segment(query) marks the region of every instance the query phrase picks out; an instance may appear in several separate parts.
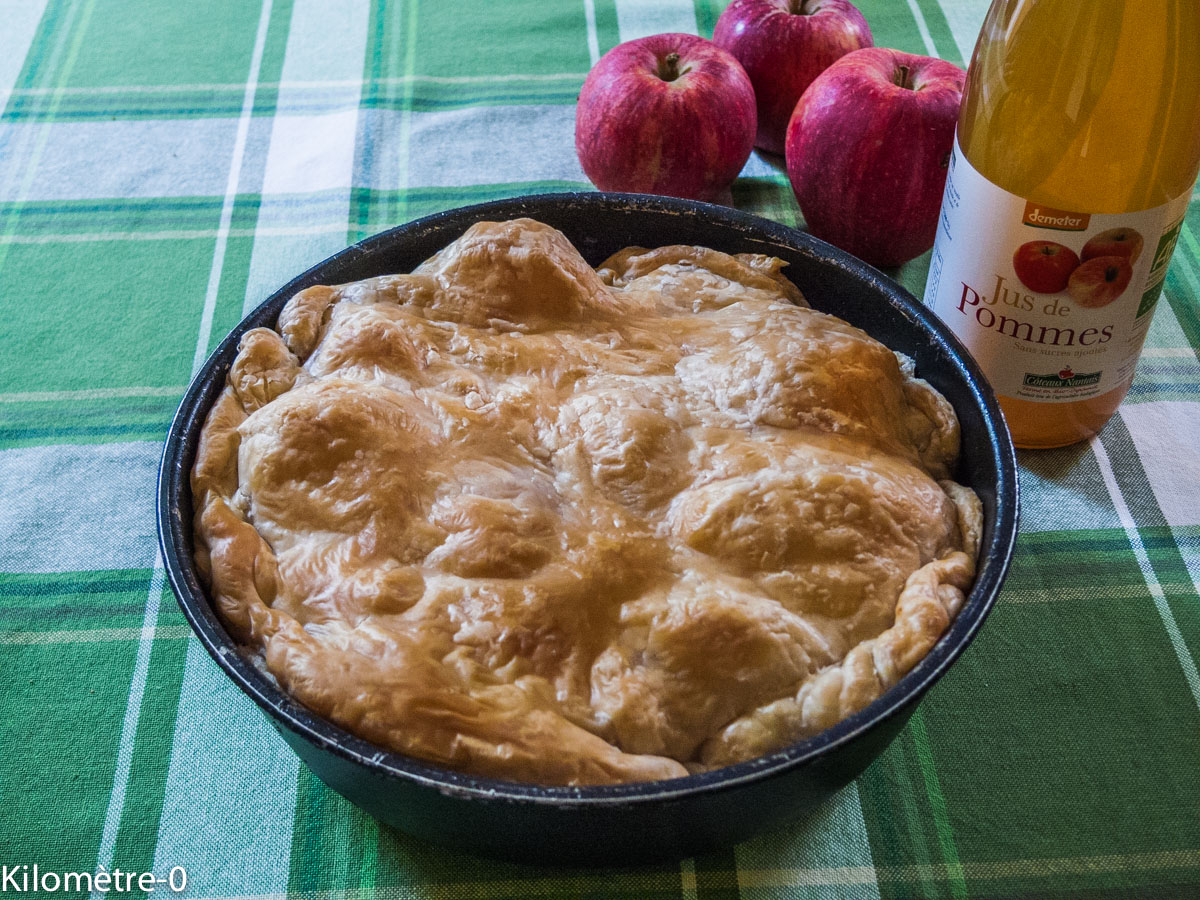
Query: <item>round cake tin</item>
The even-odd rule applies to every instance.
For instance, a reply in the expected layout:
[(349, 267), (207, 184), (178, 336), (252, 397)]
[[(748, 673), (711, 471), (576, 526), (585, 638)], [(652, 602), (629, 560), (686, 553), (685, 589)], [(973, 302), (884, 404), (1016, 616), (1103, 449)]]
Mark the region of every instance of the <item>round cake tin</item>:
[[(643, 195), (562, 193), (506, 199), (439, 213), (378, 234), (344, 250), (296, 277), (245, 318), (222, 342), (187, 389), (167, 436), (158, 481), (158, 530), (167, 576), (196, 635), (219, 667), (265, 713), (294, 751), (325, 783), (385, 823), (443, 845), (485, 855), (548, 864), (622, 864), (682, 857), (732, 844), (798, 815), (856, 777), (898, 733), (919, 701), (968, 646), (996, 600), (1014, 551), (1018, 514), (1018, 476), (1013, 446), (995, 398), (977, 366), (949, 330), (897, 283), (861, 261), (802, 232), (739, 211), (703, 203)], [(204, 417), (222, 388), (242, 334), (252, 327), (273, 326), (284, 303), (298, 291), (315, 284), (340, 284), (382, 274), (407, 272), (461, 235), (472, 223), (526, 216), (561, 229), (593, 266), (629, 245), (697, 244), (732, 253), (753, 252), (778, 256), (789, 264), (784, 271), (815, 308), (840, 317), (915, 360), (917, 373), (940, 391), (954, 406), (962, 427), (962, 451), (955, 477), (983, 499), (984, 525), (977, 577), (965, 604), (946, 634), (917, 666), (874, 703), (821, 734), (751, 761), (682, 779), (599, 787), (551, 787), (501, 781), (452, 771), (372, 745), (313, 713), (290, 697), (233, 642), (217, 616), (194, 567), (190, 474)]]

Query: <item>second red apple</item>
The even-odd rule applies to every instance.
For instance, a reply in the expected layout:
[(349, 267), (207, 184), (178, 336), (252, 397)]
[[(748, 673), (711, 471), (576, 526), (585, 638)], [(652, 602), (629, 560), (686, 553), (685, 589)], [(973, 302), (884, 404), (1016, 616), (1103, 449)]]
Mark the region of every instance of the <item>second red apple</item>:
[(803, 94), (788, 126), (786, 153), (787, 172), (810, 233), (879, 266), (897, 266), (932, 248), (962, 94), (964, 71), (945, 61), (883, 48), (867, 48), (847, 54), (823, 72)]
[(812, 81), (834, 62), (849, 52), (873, 45), (872, 35), (865, 18), (848, 0), (733, 0), (717, 21), (713, 36), (714, 43), (731, 53), (743, 65), (753, 85), (757, 104), (758, 128), (755, 146), (776, 154), (784, 154), (787, 125), (798, 100)]

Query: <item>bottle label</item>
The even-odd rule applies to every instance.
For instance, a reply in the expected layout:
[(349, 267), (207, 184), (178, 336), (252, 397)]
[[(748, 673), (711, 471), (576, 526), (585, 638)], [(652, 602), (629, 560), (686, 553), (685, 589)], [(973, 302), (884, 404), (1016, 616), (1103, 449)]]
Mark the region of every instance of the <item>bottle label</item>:
[(999, 395), (1035, 401), (1072, 402), (1103, 394), (1130, 382), (1163, 285), (1191, 192), (1157, 208), (1115, 215), (1051, 208), (1003, 190), (972, 168), (955, 138), (924, 301), (954, 332), (975, 357)]

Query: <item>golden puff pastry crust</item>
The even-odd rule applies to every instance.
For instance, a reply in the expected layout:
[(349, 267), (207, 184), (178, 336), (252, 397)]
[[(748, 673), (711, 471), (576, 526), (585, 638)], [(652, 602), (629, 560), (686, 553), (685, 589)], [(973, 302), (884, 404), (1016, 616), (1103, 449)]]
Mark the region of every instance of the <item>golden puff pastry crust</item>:
[(550, 784), (593, 784), (670, 778), (751, 758), (827, 728), (877, 698), (918, 662), (946, 630), (971, 583), (982, 513), (974, 493), (948, 480), (959, 446), (958, 424), (950, 405), (903, 359), (846, 322), (809, 309), (774, 258), (685, 246), (625, 249), (593, 271), (560, 232), (529, 219), (476, 225), (412, 273), (302, 290), (282, 310), (277, 330), (249, 331), (204, 428), (193, 475), (198, 565), (224, 622), (294, 697), (325, 717), (381, 746), (475, 774)]

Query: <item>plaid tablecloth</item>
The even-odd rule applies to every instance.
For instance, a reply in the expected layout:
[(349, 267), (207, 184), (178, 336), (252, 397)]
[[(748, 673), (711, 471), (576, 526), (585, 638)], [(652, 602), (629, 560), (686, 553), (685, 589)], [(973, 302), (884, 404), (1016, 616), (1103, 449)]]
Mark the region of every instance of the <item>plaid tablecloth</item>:
[[(52, 873), (187, 873), (186, 896), (462, 898), (613, 896), (703, 898), (1200, 898), (1200, 399), (1200, 207), (1192, 208), (1130, 399), (1097, 441), (1065, 450), (1023, 455), (1023, 531), (1011, 578), (984, 631), (952, 672), (929, 694), (898, 741), (855, 783), (795, 825), (719, 854), (661, 867), (600, 873), (523, 868), (449, 854), (379, 825), (318, 782), (213, 665), (189, 632), (164, 581), (153, 532), (153, 479), (167, 423), (193, 371), (243, 314), (297, 272), (358, 238), (437, 210), (508, 195), (588, 187), (573, 152), (573, 103), (590, 64), (619, 41), (660, 31), (711, 33), (720, 0), (0, 0), (0, 828), (0, 894), (16, 894), (35, 864)], [(982, 21), (986, 0), (860, 0), (880, 44), (963, 61)], [(799, 216), (780, 165), (754, 156), (732, 191), (735, 205), (793, 225)], [(919, 294), (929, 258), (906, 265), (897, 277)]]

